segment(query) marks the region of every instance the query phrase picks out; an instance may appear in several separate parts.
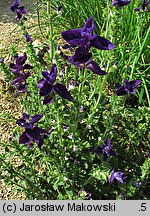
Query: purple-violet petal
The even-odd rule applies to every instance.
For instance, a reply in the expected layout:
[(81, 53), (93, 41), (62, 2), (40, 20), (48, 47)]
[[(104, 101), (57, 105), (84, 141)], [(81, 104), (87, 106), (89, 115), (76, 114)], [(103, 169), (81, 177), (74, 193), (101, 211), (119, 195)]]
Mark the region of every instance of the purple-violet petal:
[(116, 89), (116, 92), (117, 96), (122, 96), (127, 94), (126, 90), (125, 90), (124, 86), (120, 86), (120, 87)]
[(24, 64), (23, 69), (33, 69), (34, 67), (29, 64)]
[(20, 6), (19, 8), (18, 6), (19, 13), (24, 14), (28, 13), (27, 12), (24, 6)]
[(92, 17), (90, 17), (86, 22), (84, 26), (81, 30), (81, 34), (83, 37), (82, 33), (84, 33), (84, 32), (88, 34), (89, 35), (93, 35), (94, 29), (94, 22)]
[(81, 33), (81, 29), (72, 29), (74, 30), (69, 30), (61, 32), (63, 39), (68, 42), (68, 43), (74, 47), (78, 46), (83, 45), (83, 44), (85, 41), (86, 40), (82, 37)]
[(25, 33), (25, 38), (26, 42), (32, 42), (33, 40), (30, 35), (26, 34)]
[(17, 11), (16, 10), (17, 17), (16, 15), (16, 20), (20, 20), (22, 18), (22, 14)]
[(114, 175), (114, 169), (113, 169), (110, 174), (109, 183), (112, 184), (115, 178)]
[(37, 114), (33, 116), (31, 116), (31, 122), (30, 120), (29, 124), (33, 124), (39, 121), (43, 116), (42, 114)]
[(101, 69), (97, 63), (94, 61), (92, 60), (86, 64), (86, 68), (90, 69), (91, 70), (95, 73), (99, 75), (106, 75), (107, 73), (105, 71), (101, 70)]
[(90, 46), (92, 46), (98, 49), (103, 50), (111, 50), (115, 48), (113, 47), (115, 47), (113, 43), (112, 43), (108, 40), (105, 38), (98, 35), (94, 38), (95, 39), (91, 41)]
[(59, 93), (59, 96), (70, 101), (74, 100), (73, 99), (70, 93), (63, 84), (57, 83), (54, 85), (54, 90), (55, 90), (58, 95)]
[(56, 81), (57, 71), (58, 73), (56, 64), (54, 64), (51, 68), (50, 72), (46, 71), (43, 71), (42, 74), (45, 79), (48, 79), (46, 80), (52, 84)]
[(18, 58), (16, 60), (16, 65), (23, 65), (27, 59), (27, 54), (25, 53), (24, 52), (23, 56), (18, 56)]
[(30, 139), (27, 135), (25, 130), (20, 136), (19, 140), (19, 144), (29, 144), (30, 143)]
[(113, 7), (114, 6), (120, 8), (118, 7), (122, 7), (125, 6), (131, 3), (131, 1), (119, 0), (112, 0)]
[(26, 128), (25, 130), (27, 137), (31, 140), (36, 142), (37, 141), (41, 138), (39, 127), (36, 126), (32, 128)]
[(50, 94), (53, 90), (53, 85), (51, 84), (47, 81), (44, 82), (42, 87), (40, 87), (40, 96), (46, 96)]
[(54, 102), (54, 98), (50, 95), (48, 95), (44, 97), (43, 104), (48, 105)]

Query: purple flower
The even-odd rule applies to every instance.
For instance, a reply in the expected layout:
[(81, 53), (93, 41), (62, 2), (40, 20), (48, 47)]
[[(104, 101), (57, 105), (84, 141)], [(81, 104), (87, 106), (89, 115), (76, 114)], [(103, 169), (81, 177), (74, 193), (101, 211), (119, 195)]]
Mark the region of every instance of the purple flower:
[(66, 131), (69, 129), (69, 126), (65, 125), (62, 125), (62, 126), (65, 132)]
[(146, 8), (149, 4), (150, 2), (145, 1), (147, 0), (142, 0), (142, 3), (141, 8), (143, 11), (147, 9)]
[(71, 90), (75, 88), (76, 84), (77, 83), (73, 80), (70, 80), (68, 90)]
[(119, 171), (115, 172), (114, 173), (114, 168), (111, 172), (109, 180), (110, 185), (111, 184), (115, 181), (113, 180), (116, 180), (121, 183), (124, 184), (124, 179), (127, 177), (124, 177), (124, 173)]
[(85, 199), (87, 200), (91, 198), (92, 194), (89, 192), (87, 192)]
[(135, 186), (138, 187), (140, 187), (142, 183), (141, 181), (137, 181), (136, 183), (135, 181)]
[(16, 61), (15, 65), (14, 63), (9, 66), (12, 68), (12, 73), (15, 74), (21, 74), (21, 71), (25, 72), (23, 71), (26, 70), (31, 69), (34, 67), (29, 64), (25, 64), (25, 63), (27, 59), (27, 54), (25, 53), (24, 52), (23, 56), (17, 56), (19, 55), (15, 56)]
[(150, 12), (150, 10), (146, 8), (148, 7), (146, 6), (148, 6), (150, 2), (145, 1), (147, 0), (142, 0), (142, 2), (141, 6), (135, 9), (136, 12), (139, 12), (141, 10)]
[(31, 76), (30, 72), (29, 72), (25, 74), (22, 74), (24, 73), (18, 74), (18, 77), (14, 79), (14, 80), (10, 83), (15, 86), (18, 91), (18, 92), (15, 93), (15, 95), (17, 95), (25, 92), (27, 88), (28, 82), (27, 84), (26, 79), (30, 76)]
[(113, 153), (112, 148), (110, 142), (111, 141), (110, 138), (107, 138), (104, 143), (102, 147), (102, 152), (104, 156), (104, 160), (106, 161), (110, 155), (114, 154), (114, 151)]
[(17, 124), (22, 127), (25, 127), (25, 131), (20, 135), (19, 142), (20, 144), (24, 144), (28, 145), (29, 149), (33, 148), (33, 143), (36, 142), (38, 146), (38, 147), (41, 151), (41, 148), (44, 142), (43, 138), (48, 138), (50, 133), (51, 133), (52, 129), (48, 130), (43, 129), (35, 125), (34, 124), (40, 120), (43, 116), (44, 115), (38, 115), (30, 116), (29, 114), (23, 113), (23, 117), (17, 120)]
[(79, 46), (76, 50), (74, 54), (75, 55), (69, 56), (65, 55), (61, 50), (60, 54), (61, 56), (70, 63), (82, 69), (87, 68), (91, 70), (95, 73), (99, 75), (106, 75), (107, 73), (101, 69), (97, 63), (95, 61), (91, 60), (92, 54), (93, 53), (89, 53), (87, 47), (85, 46)]
[(0, 61), (0, 63), (4, 63), (4, 58), (1, 58)]
[(28, 73), (22, 74), (24, 73), (18, 74), (20, 75), (11, 82), (13, 83), (11, 84), (16, 85), (16, 87), (23, 82), (25, 82), (27, 78), (31, 75), (29, 71)]
[(83, 113), (81, 112), (84, 112), (84, 107), (85, 106), (81, 105), (79, 111), (79, 112)]
[(115, 87), (117, 87), (116, 92), (117, 95), (120, 96), (128, 94), (126, 93), (135, 94), (136, 92), (136, 88), (139, 87), (137, 86), (141, 84), (141, 80), (137, 80), (127, 81), (125, 78), (124, 83), (124, 85), (122, 86), (118, 83), (115, 84)]
[(26, 42), (32, 42), (33, 40), (30, 35), (26, 34), (25, 33), (25, 38)]
[(88, 50), (92, 47), (94, 47), (101, 50), (110, 50), (114, 48), (114, 44), (113, 44), (108, 40), (103, 37), (94, 34), (94, 22), (92, 17), (90, 17), (86, 22), (83, 28), (76, 29), (64, 31), (61, 33), (64, 40), (73, 47), (82, 46), (86, 46)]
[(14, 4), (10, 6), (11, 11), (17, 14), (16, 20), (20, 20), (22, 17), (22, 15), (27, 13), (27, 12), (24, 6), (20, 6), (20, 1), (18, 0), (14, 0)]
[(73, 139), (73, 135), (71, 134), (70, 133), (67, 137), (71, 140)]
[(71, 95), (70, 93), (63, 84), (59, 83), (54, 84), (55, 80), (56, 82), (57, 71), (57, 67), (55, 63), (51, 68), (51, 70), (49, 71), (43, 71), (42, 74), (44, 78), (38, 81), (38, 88), (40, 88), (40, 96), (44, 96), (43, 104), (49, 104), (53, 102), (54, 100), (51, 93), (54, 91), (61, 97), (70, 101), (72, 101), (73, 100)]
[(74, 54), (75, 55), (69, 56), (65, 55), (61, 50), (60, 53), (64, 59), (65, 59), (70, 63), (82, 69), (87, 68), (95, 73), (99, 75), (105, 75), (106, 73), (105, 71), (101, 70), (99, 66), (95, 61), (91, 60), (92, 56), (92, 52), (89, 52), (91, 47), (94, 47), (101, 50), (110, 50), (114, 48), (114, 44), (113, 44), (108, 40), (98, 35), (94, 34), (94, 22), (92, 17), (90, 17), (86, 22), (82, 29), (81, 28), (70, 30), (64, 31), (61, 33), (64, 40), (68, 43), (63, 46), (63, 49), (72, 48), (78, 47), (77, 48)]
[(63, 7), (61, 6), (60, 5), (57, 9), (57, 13), (60, 15), (61, 15), (61, 11)]
[(30, 128), (32, 128), (34, 124), (40, 120), (40, 119), (44, 116), (40, 114), (39, 116), (39, 114), (32, 116), (28, 115), (30, 114), (23, 113), (22, 118), (18, 119), (16, 123), (21, 127)]
[(118, 8), (125, 6), (131, 3), (131, 1), (121, 0), (112, 0), (112, 5)]
[(9, 143), (10, 142), (14, 139), (13, 138), (11, 135), (8, 139)]
[(27, 88), (28, 82), (27, 84), (26, 80), (30, 75), (31, 77), (31, 73), (27, 70), (30, 69), (31, 69), (34, 67), (28, 64), (25, 64), (26, 60), (27, 60), (27, 56), (25, 52), (23, 56), (18, 56), (18, 55), (14, 57), (16, 61), (16, 63), (11, 63), (10, 68), (11, 66), (12, 72), (15, 76), (15, 78), (12, 82), (13, 86), (14, 84), (15, 86), (18, 91), (14, 94), (17, 95), (25, 92)]
[(109, 157), (109, 156), (113, 155), (117, 155), (116, 154), (112, 149), (110, 142), (111, 141), (110, 138), (107, 138), (104, 143), (102, 147), (96, 146), (93, 148), (93, 153), (97, 155), (103, 154), (104, 156), (104, 161), (106, 161)]

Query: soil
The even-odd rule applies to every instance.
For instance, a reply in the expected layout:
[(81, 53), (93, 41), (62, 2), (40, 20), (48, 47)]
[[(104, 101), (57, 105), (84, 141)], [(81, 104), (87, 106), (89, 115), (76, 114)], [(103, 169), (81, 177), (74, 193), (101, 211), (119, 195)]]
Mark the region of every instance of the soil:
[[(19, 22), (15, 19), (16, 17), (16, 13), (13, 13), (10, 9), (10, 5), (13, 4), (13, 0), (5, 0), (7, 1), (0, 0), (0, 42), (0, 57), (6, 57), (5, 54), (8, 53), (10, 47), (15, 43), (16, 46), (18, 43), (18, 48), (19, 50), (24, 41), (24, 37), (20, 32), (19, 28), (17, 24)], [(23, 0), (25, 1), (21, 1), (21, 6), (24, 5), (28, 13), (25, 15), (27, 18), (30, 17), (29, 22), (28, 20), (27, 25), (32, 25), (32, 22), (35, 22), (34, 16), (36, 9), (36, 0)]]
[[(24, 42), (23, 36), (20, 33), (20, 32), (16, 19), (15, 21), (16, 14), (11, 11), (10, 9), (10, 5), (13, 4), (13, 0), (4, 0), (6, 1), (0, 0), (0, 58), (4, 57), (9, 59), (9, 51), (10, 47), (14, 44), (18, 44), (18, 50), (22, 50)], [(14, 122), (10, 119), (15, 119), (19, 116), (21, 115), (21, 108), (20, 108), (18, 99), (14, 98), (11, 93), (7, 90), (7, 84), (4, 77), (2, 73), (0, 71), (0, 138), (2, 142), (7, 141), (10, 136), (14, 126)], [(14, 189), (14, 185), (7, 187), (4, 184), (3, 180), (0, 179), (0, 200), (10, 200), (14, 199), (19, 200), (25, 199), (25, 196), (22, 192), (17, 195), (11, 191)], [(31, 25), (37, 21), (34, 17), (34, 13), (36, 10), (36, 0), (23, 0), (25, 1), (20, 1), (21, 3), (20, 5), (25, 7), (28, 13), (26, 16), (31, 16), (30, 21), (26, 24), (31, 26), (33, 26)], [(1, 143), (0, 145), (0, 154), (4, 154), (4, 148), (3, 150)], [(19, 161), (15, 159), (13, 162), (17, 163)], [(7, 116), (6, 118), (4, 115), (5, 113)]]

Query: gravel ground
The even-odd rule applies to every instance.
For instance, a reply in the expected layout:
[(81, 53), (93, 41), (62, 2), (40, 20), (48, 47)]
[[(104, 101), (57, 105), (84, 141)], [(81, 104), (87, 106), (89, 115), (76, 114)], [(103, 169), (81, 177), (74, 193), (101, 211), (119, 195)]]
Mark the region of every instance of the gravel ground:
[[(17, 22), (15, 18), (16, 16), (17, 15), (10, 10), (10, 6), (13, 2), (13, 0), (0, 0), (0, 55), (4, 56), (5, 53), (7, 53), (8, 49), (13, 43), (18, 44), (18, 49), (20, 49), (20, 41), (23, 41), (24, 43), (24, 37), (20, 34), (19, 29), (17, 26)], [(21, 1), (21, 5), (25, 6), (28, 13), (27, 12), (27, 17), (33, 14), (35, 14), (34, 13), (36, 9), (35, 4), (36, 4), (36, 0), (23, 0), (25, 1)], [(30, 22), (27, 22), (27, 24), (30, 24), (35, 21), (31, 17)]]
[[(10, 6), (13, 2), (13, 0), (0, 0), (0, 57), (4, 57), (5, 58), (8, 53), (9, 48), (13, 43), (18, 44), (18, 50), (22, 50), (24, 41), (23, 36), (20, 34), (19, 29), (17, 26), (17, 22), (15, 19), (15, 13), (14, 13), (10, 10)], [(17, 99), (12, 97), (11, 92), (10, 94), (7, 90), (7, 85), (2, 74), (0, 72), (0, 127), (0, 137), (1, 141), (6, 140), (8, 140), (8, 138), (11, 134), (11, 132), (15, 124), (11, 121), (8, 122), (3, 116), (2, 118), (2, 114), (7, 113), (8, 115), (11, 119), (16, 118), (20, 116), (21, 110), (21, 109), (18, 105), (18, 101)], [(18, 200), (25, 199), (25, 196), (22, 192), (17, 195), (12, 192), (14, 188), (14, 186), (9, 187), (5, 187), (3, 182), (0, 178), (0, 200), (10, 200), (14, 199)], [(33, 14), (36, 8), (35, 6), (36, 0), (23, 0), (25, 1), (21, 1), (21, 5), (25, 6), (28, 12), (27, 16)], [(35, 19), (31, 18), (27, 25), (32, 25), (32, 23), (35, 23)], [(2, 146), (0, 143), (0, 154), (3, 154), (4, 150), (3, 151)], [(15, 159), (16, 164), (18, 160)]]

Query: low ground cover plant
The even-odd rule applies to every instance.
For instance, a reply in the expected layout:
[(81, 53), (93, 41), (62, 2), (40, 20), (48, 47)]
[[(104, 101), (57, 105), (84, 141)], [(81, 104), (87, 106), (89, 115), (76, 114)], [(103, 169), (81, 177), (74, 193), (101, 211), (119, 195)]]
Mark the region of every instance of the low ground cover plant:
[[(68, 0), (56, 1), (48, 0), (36, 1), (38, 25), (38, 34), (30, 34), (30, 28), (26, 24), (30, 18), (22, 2), (16, 0), (9, 6), (24, 37), (26, 45), (25, 49), (21, 54), (13, 44), (10, 62), (5, 63), (5, 56), (1, 54), (0, 67), (11, 90), (12, 96), (18, 98), (21, 109), (20, 118), (12, 119), (17, 124), (8, 140), (3, 141), (1, 145), (4, 150), (0, 157), (1, 161), (1, 177), (7, 185), (15, 185), (15, 193), (24, 192), (27, 199), (91, 199), (95, 200), (128, 199), (150, 199), (150, 145), (149, 141), (150, 137), (150, 105), (149, 90), (150, 80), (149, 71), (150, 67), (149, 42), (150, 28), (148, 23), (149, 19), (149, 2), (132, 0), (128, 1), (119, 0), (105, 1), (90, 0), (81, 2), (77, 0), (72, 2)], [(14, 157), (19, 157), (21, 163), (16, 166), (10, 160)], [(42, 42), (39, 44), (35, 43), (38, 38)], [(11, 121), (5, 113), (7, 121)]]

